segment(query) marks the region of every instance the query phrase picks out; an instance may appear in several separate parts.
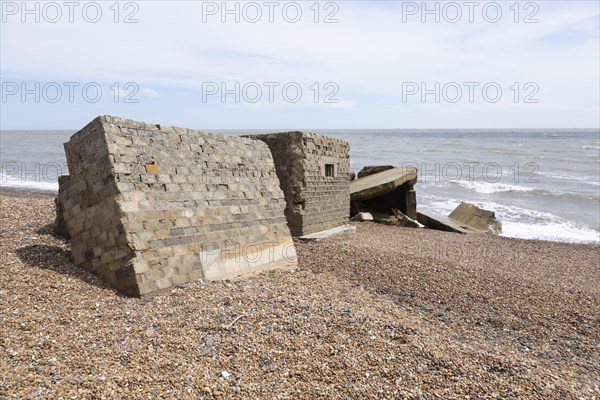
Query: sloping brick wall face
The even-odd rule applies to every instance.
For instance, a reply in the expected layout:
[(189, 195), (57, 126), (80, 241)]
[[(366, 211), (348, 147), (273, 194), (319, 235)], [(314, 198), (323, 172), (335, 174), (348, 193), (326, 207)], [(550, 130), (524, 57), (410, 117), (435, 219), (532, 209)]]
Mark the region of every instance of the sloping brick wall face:
[(201, 278), (222, 279), (271, 268), (295, 268), (296, 254), (284, 214), (285, 201), (268, 147), (262, 142), (239, 137), (229, 137), (182, 128), (166, 127), (105, 116), (97, 118), (76, 134), (65, 145), (70, 174), (60, 185), (58, 203), (64, 212), (63, 219), (69, 234), (75, 263), (88, 270), (92, 270), (118, 290), (130, 295), (139, 296)]

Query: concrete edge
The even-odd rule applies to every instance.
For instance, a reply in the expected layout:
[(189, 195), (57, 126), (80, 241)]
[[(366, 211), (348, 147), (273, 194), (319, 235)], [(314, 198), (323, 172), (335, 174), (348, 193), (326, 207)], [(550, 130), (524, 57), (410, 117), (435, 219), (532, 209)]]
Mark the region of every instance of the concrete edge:
[(297, 237), (294, 238), (303, 241), (319, 241), (326, 238), (343, 233), (356, 233), (356, 226), (347, 224), (340, 226), (336, 227), (325, 230), (308, 235)]

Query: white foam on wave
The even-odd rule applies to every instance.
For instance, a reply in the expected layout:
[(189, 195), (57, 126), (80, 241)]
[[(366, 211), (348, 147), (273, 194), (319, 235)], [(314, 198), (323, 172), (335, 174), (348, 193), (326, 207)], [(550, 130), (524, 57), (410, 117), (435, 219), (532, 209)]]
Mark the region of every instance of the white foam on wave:
[(495, 211), (497, 218), (502, 221), (503, 229), (501, 236), (520, 238), (546, 240), (553, 241), (577, 243), (600, 243), (600, 232), (592, 228), (575, 223), (552, 213), (512, 206), (503, 205), (491, 202), (477, 204), (482, 208)]
[[(533, 239), (574, 243), (600, 243), (600, 232), (590, 227), (575, 223), (559, 216), (546, 212), (490, 202), (474, 202), (478, 207), (495, 212), (497, 218), (502, 222), (503, 230), (501, 236), (528, 239)], [(438, 215), (447, 216), (460, 202), (453, 199), (446, 199), (435, 196), (427, 196), (421, 201), (423, 211)]]
[(600, 146), (593, 146), (585, 145), (580, 148), (584, 149), (600, 149)]
[(32, 181), (24, 180), (5, 174), (0, 171), (0, 187), (11, 188), (17, 188), (38, 190), (58, 192), (58, 182), (38, 181)]
[(502, 221), (503, 230), (500, 236), (529, 239), (535, 239), (562, 242), (579, 243), (600, 243), (600, 232), (590, 228), (577, 226), (569, 221), (559, 222), (552, 222), (536, 224), (530, 224), (521, 222), (507, 221)]
[(449, 183), (457, 184), (463, 187), (474, 191), (478, 193), (487, 194), (499, 193), (504, 192), (527, 192), (531, 191), (536, 190), (536, 187), (528, 187), (520, 185), (500, 183), (471, 181), (462, 181), (452, 181)]

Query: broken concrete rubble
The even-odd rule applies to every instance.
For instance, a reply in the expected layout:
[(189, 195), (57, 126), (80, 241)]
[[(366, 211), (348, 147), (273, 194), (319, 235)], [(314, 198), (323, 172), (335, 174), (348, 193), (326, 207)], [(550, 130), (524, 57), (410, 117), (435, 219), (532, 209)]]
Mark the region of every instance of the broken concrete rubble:
[(448, 217), (442, 216), (435, 216), (422, 213), (418, 213), (418, 221), (426, 227), (431, 229), (468, 234), (473, 233), (480, 234), (484, 233), (499, 234), (502, 230), (501, 222), (496, 219), (494, 212), (481, 209), (471, 204), (464, 202), (457, 206)]
[(392, 211), (397, 219), (398, 221), (397, 225), (405, 227), (409, 227), (416, 228), (422, 227), (422, 225), (416, 220), (409, 217), (400, 211), (400, 210), (393, 208)]
[(482, 209), (472, 204), (461, 202), (452, 212), (449, 216), (449, 218), (459, 221), (475, 230), (497, 234), (502, 232), (502, 223), (495, 218), (495, 212)]
[(441, 216), (422, 213), (423, 212), (418, 212), (418, 222), (425, 226), (426, 228), (431, 229), (449, 232), (462, 233), (479, 233), (479, 232), (472, 230), (466, 225), (462, 224), (458, 221), (453, 220), (445, 216)]
[(363, 169), (359, 175), (363, 176), (350, 183), (351, 211), (351, 216), (361, 211), (367, 211), (392, 217), (396, 217), (392, 209), (398, 210), (413, 220), (417, 219), (416, 204), (416, 194), (414, 190), (414, 185), (417, 179), (417, 170), (411, 167), (401, 168), (395, 168), (388, 166), (374, 166)]
[(359, 212), (351, 218), (351, 221), (356, 221), (360, 222), (369, 221), (373, 221), (373, 216), (371, 213), (367, 212)]
[(404, 227), (416, 228), (423, 227), (420, 223), (410, 218), (398, 210), (393, 208), (393, 214), (387, 214), (375, 212), (371, 213), (367, 212), (361, 212), (352, 217), (351, 220), (352, 221), (360, 222), (371, 221), (387, 225), (391, 225), (395, 226)]

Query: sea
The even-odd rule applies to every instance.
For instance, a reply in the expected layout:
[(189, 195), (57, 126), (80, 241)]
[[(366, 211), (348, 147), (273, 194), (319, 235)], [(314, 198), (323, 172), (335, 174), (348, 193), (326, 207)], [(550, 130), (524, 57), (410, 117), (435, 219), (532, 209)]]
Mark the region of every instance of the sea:
[[(412, 166), (417, 168), (419, 176), (416, 188), (418, 211), (439, 215), (448, 215), (460, 202), (465, 201), (494, 212), (503, 225), (503, 236), (530, 239), (579, 243), (600, 243), (600, 131), (596, 129), (584, 130), (415, 130), (397, 129), (379, 130), (371, 129), (349, 130), (337, 129), (317, 130), (310, 131), (336, 137), (351, 142), (350, 161), (351, 169), (356, 172), (368, 165)], [(63, 145), (75, 131), (0, 131), (0, 186), (32, 189), (57, 192), (57, 176), (68, 173)], [(280, 130), (213, 130), (218, 133), (236, 135), (271, 132)]]

